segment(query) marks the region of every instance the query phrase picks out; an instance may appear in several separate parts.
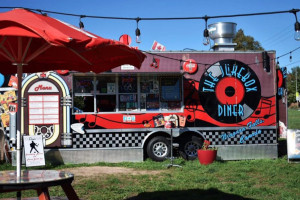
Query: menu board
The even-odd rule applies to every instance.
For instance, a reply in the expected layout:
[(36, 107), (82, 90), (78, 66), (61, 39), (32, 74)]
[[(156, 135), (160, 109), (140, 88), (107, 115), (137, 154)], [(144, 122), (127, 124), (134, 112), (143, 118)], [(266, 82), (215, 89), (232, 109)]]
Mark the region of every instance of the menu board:
[(35, 124), (33, 125), (40, 124), (58, 124), (59, 122), (59, 99), (58, 95), (30, 95), (29, 98), (29, 124)]

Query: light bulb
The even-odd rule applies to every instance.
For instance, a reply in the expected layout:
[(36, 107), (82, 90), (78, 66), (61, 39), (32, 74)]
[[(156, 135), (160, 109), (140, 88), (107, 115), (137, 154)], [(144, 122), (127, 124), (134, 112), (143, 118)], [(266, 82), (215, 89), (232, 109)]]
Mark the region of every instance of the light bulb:
[(209, 37), (204, 37), (203, 40), (203, 44), (205, 45), (209, 45), (210, 44), (210, 40)]
[(79, 24), (80, 29), (83, 29), (84, 27), (84, 25), (82, 21), (80, 21)]
[(203, 44), (206, 45), (210, 44), (209, 32), (208, 29), (205, 29), (203, 35), (204, 36), (203, 40)]
[(141, 36), (136, 36), (136, 43), (141, 43)]
[(141, 43), (141, 35), (140, 30), (138, 27), (135, 32), (136, 34), (136, 43)]
[(295, 40), (300, 41), (300, 31), (295, 31), (295, 32), (294, 36)]
[(300, 23), (297, 21), (296, 20), (295, 27), (295, 32), (294, 37), (296, 41), (300, 41)]

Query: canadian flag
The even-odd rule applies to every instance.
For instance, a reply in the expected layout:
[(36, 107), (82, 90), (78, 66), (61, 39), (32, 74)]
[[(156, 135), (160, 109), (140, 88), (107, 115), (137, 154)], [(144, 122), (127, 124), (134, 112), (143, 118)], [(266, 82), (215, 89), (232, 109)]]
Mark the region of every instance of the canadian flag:
[(157, 51), (165, 51), (165, 46), (161, 44), (156, 41), (155, 40), (152, 46), (152, 50)]

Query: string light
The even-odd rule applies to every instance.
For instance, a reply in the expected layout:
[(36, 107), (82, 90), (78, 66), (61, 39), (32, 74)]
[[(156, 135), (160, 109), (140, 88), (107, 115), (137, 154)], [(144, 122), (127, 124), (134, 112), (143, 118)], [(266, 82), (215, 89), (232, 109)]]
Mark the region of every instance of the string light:
[(84, 29), (84, 25), (82, 21), (80, 20), (86, 16), (82, 15), (80, 17), (79, 25), (80, 29)]
[(204, 38), (203, 39), (203, 44), (206, 45), (210, 44), (209, 32), (207, 28), (207, 21), (208, 19), (206, 15), (205, 18), (205, 28), (203, 34)]
[(292, 52), (290, 52), (290, 54), (289, 61), (292, 62)]
[[(295, 40), (300, 41), (300, 24), (297, 19), (297, 14), (300, 10), (300, 9), (290, 9), (292, 10), (276, 11), (270, 12), (252, 13), (240, 14), (228, 15), (208, 16), (206, 15), (202, 17), (187, 17), (167, 18), (139, 18), (117, 17), (97, 16), (84, 15), (85, 16), (83, 17), (94, 18), (108, 19), (117, 20), (133, 20), (137, 21), (137, 25), (140, 20), (189, 20), (202, 19), (206, 21), (209, 19), (224, 18), (242, 17), (249, 16), (268, 15), (279, 14), (288, 13), (292, 13), (294, 14), (296, 19), (295, 28)], [(22, 7), (18, 7), (32, 11), (43, 12), (62, 15), (75, 16), (79, 17), (84, 16), (82, 15), (74, 14), (59, 12), (45, 10), (37, 9), (26, 8)], [(140, 43), (140, 30), (137, 26), (136, 33), (136, 35), (138, 39), (137, 41), (139, 41), (136, 43)], [(0, 8), (5, 9), (13, 9), (17, 7), (1, 7), (0, 7)], [(206, 30), (204, 30), (206, 36), (207, 35)]]
[(40, 15), (47, 16), (47, 13), (45, 13), (41, 10), (36, 10), (42, 14)]
[(295, 32), (294, 36), (295, 40), (300, 41), (300, 23), (298, 21), (297, 16), (297, 12), (300, 10), (292, 9), (291, 11), (294, 15), (296, 20), (294, 28), (295, 28)]
[(138, 24), (140, 20), (139, 16), (137, 19), (136, 17), (137, 27), (135, 31), (136, 37), (136, 43), (141, 43), (141, 38), (140, 34), (141, 35), (139, 27), (138, 29)]

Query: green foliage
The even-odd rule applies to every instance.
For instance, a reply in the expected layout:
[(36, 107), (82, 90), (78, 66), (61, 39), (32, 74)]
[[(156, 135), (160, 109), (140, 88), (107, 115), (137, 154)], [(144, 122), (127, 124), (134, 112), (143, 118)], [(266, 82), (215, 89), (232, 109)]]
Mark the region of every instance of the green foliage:
[(300, 67), (298, 66), (293, 68), (292, 68), (290, 73), (288, 73), (286, 81), (287, 81), (288, 101), (288, 105), (290, 106), (294, 103), (296, 103), (296, 70), (297, 72), (297, 88), (299, 93), (300, 83)]
[(80, 96), (75, 96), (74, 99), (74, 103), (75, 107), (77, 107), (79, 109), (83, 110), (85, 107), (84, 101), (84, 97)]
[(291, 129), (300, 129), (300, 111), (297, 110), (299, 109), (288, 109), (288, 128)]
[(241, 29), (239, 29), (234, 39), (233, 40), (234, 43), (237, 43), (237, 47), (236, 45), (235, 50), (240, 50), (244, 51), (249, 50), (264, 50), (259, 42), (255, 40), (252, 36), (249, 36), (245, 35), (243, 30)]

